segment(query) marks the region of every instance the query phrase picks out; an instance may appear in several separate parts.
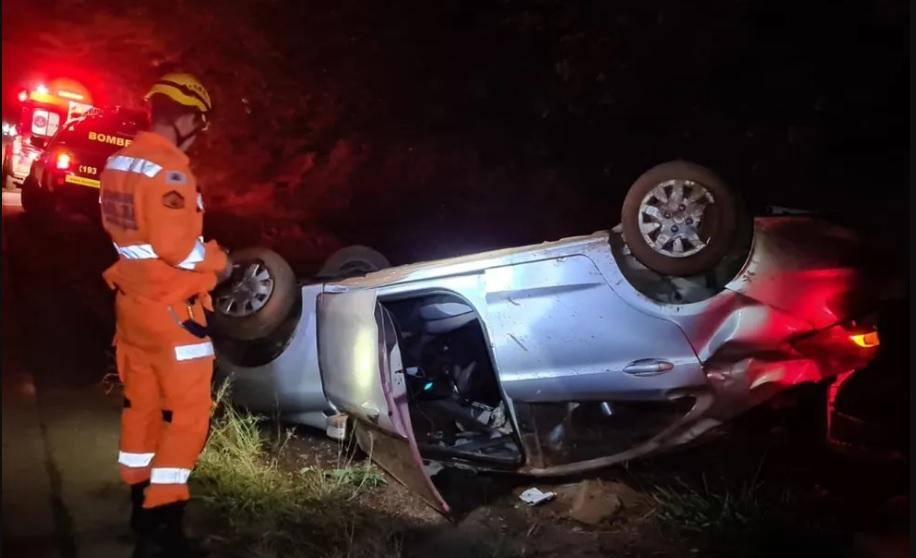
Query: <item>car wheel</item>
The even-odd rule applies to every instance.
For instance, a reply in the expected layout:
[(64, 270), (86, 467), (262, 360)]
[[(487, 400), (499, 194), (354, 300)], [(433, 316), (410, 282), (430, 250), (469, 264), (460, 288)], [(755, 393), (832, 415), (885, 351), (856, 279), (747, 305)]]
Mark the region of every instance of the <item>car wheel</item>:
[(41, 212), (45, 209), (43, 204), (42, 195), (34, 181), (28, 178), (22, 183), (21, 194), (21, 204), (24, 212), (34, 218), (39, 216)]
[(671, 161), (653, 167), (638, 178), (630, 188), (623, 203), (621, 219), (625, 241), (636, 258), (646, 267), (664, 275), (689, 276), (711, 271), (733, 249), (739, 232), (747, 229), (743, 221), (749, 221), (736, 194), (712, 171), (700, 165), (684, 161)]
[(321, 270), (317, 273), (316, 278), (323, 280), (340, 279), (359, 276), (390, 267), (390, 263), (386, 257), (377, 251), (367, 246), (354, 245), (343, 248), (332, 254), (325, 262)]
[(230, 278), (216, 289), (213, 294), (214, 311), (209, 322), (216, 333), (236, 340), (249, 341), (267, 337), (278, 328), (295, 308), (299, 294), (297, 283), (291, 267), (279, 254), (264, 248), (250, 248), (232, 252), (233, 272)]

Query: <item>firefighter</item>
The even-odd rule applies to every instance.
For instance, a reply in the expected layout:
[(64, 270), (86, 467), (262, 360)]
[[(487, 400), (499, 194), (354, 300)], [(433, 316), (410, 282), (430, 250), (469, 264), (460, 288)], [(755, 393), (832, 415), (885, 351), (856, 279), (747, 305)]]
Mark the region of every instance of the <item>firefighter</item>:
[(207, 334), (204, 310), (212, 310), (209, 292), (230, 273), (231, 265), (228, 255), (215, 241), (202, 241), (203, 202), (186, 153), (196, 137), (206, 129), (212, 105), (208, 92), (194, 76), (182, 73), (170, 73), (157, 80), (146, 96), (150, 112), (151, 131), (139, 133), (133, 142), (110, 157), (101, 176), (100, 204), (104, 228), (111, 238), (120, 258), (102, 274), (109, 286), (116, 291), (116, 330), (114, 342), (118, 373), (125, 389), (118, 462), (122, 480), (131, 487), (133, 506), (130, 524), (138, 536), (134, 556), (191, 556), (201, 552), (183, 532), (183, 508), (190, 497), (187, 481), (207, 437), (211, 407), (210, 389), (214, 358), (213, 346)]

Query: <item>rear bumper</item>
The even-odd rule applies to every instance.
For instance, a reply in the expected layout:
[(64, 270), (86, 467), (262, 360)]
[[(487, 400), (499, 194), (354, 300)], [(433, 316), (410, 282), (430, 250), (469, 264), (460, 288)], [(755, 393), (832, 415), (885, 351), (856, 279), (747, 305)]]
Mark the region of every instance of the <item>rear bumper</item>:
[(54, 191), (47, 192), (55, 213), (64, 218), (69, 214), (77, 214), (100, 219), (99, 188), (69, 183), (56, 184)]

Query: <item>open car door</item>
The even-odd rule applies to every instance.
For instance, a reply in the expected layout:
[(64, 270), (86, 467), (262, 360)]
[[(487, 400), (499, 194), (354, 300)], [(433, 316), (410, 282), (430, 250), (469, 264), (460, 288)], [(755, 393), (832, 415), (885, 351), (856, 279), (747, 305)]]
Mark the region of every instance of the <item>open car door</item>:
[(442, 513), (449, 513), (449, 508), (426, 473), (411, 426), (406, 385), (396, 329), (389, 313), (378, 304), (375, 290), (356, 290), (344, 292), (324, 292), (318, 298), (318, 341), (319, 363), (326, 396), (341, 411), (355, 421), (355, 433), (359, 446), (380, 466), (399, 481), (416, 492), (430, 505)]

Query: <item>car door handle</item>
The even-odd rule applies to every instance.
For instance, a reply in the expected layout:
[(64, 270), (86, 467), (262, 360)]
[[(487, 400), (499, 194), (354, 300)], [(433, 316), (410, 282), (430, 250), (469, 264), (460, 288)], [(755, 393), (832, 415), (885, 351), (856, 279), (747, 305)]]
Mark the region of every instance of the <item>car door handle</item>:
[(673, 364), (667, 361), (656, 359), (640, 359), (627, 365), (623, 370), (626, 373), (637, 376), (650, 376), (663, 373), (673, 369)]

